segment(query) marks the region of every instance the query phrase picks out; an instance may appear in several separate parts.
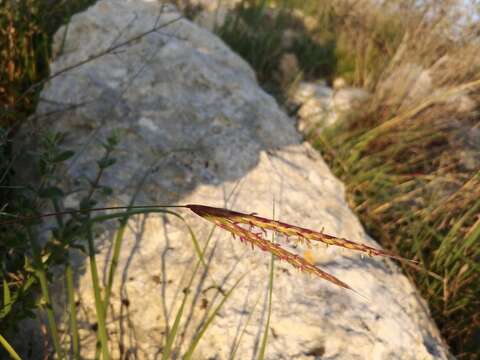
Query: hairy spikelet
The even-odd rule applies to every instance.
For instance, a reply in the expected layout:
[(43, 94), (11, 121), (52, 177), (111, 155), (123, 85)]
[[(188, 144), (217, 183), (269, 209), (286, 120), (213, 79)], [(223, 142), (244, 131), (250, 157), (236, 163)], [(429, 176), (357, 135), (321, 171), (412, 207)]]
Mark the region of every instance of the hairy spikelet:
[(190, 204), (185, 206), (203, 218), (232, 233), (234, 237), (238, 236), (240, 240), (271, 253), (280, 259), (286, 261), (295, 267), (301, 270), (315, 275), (346, 289), (353, 290), (350, 286), (332, 275), (327, 273), (303, 258), (284, 249), (278, 244), (265, 239), (266, 230), (269, 230), (288, 238), (293, 237), (299, 242), (311, 246), (312, 242), (321, 242), (327, 245), (333, 245), (357, 251), (373, 256), (382, 256), (414, 262), (415, 261), (402, 258), (392, 253), (348, 240), (319, 232), (251, 214), (246, 214), (225, 209), (200, 205)]
[(289, 237), (295, 237), (299, 242), (311, 245), (312, 241), (321, 242), (328, 245), (343, 247), (348, 249), (362, 252), (370, 256), (382, 256), (389, 257), (401, 260), (416, 262), (416, 261), (403, 258), (389, 252), (345, 239), (293, 225), (270, 219), (261, 217), (253, 214), (245, 214), (220, 208), (211, 207), (200, 205), (186, 205), (195, 213), (205, 218), (209, 217), (222, 218), (227, 220), (235, 224), (243, 224), (261, 229), (274, 231), (275, 233)]

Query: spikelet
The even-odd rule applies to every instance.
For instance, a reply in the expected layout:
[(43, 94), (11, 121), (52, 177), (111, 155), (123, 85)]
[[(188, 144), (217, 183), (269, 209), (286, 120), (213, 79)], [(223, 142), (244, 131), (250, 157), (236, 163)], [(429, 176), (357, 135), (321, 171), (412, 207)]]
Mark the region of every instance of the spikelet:
[(337, 237), (323, 233), (300, 227), (250, 214), (250, 215), (225, 209), (205, 206), (201, 205), (187, 205), (187, 207), (197, 214), (205, 218), (209, 217), (222, 218), (227, 220), (235, 224), (244, 224), (254, 228), (273, 231), (277, 234), (289, 237), (295, 237), (301, 243), (311, 246), (312, 242), (321, 242), (327, 245), (339, 246), (348, 249), (362, 252), (370, 256), (381, 256), (388, 257), (403, 261), (407, 261), (417, 263), (417, 261), (403, 258), (385, 250), (378, 249), (342, 238)]
[(401, 258), (389, 252), (325, 234), (323, 232), (318, 232), (251, 214), (250, 215), (225, 209), (199, 205), (190, 204), (185, 206), (203, 218), (228, 231), (234, 236), (238, 236), (242, 242), (250, 243), (253, 247), (257, 247), (264, 251), (272, 253), (276, 257), (289, 263), (298, 269), (315, 275), (343, 288), (351, 290), (355, 292), (349, 285), (332, 275), (327, 273), (303, 258), (284, 249), (278, 244), (265, 239), (266, 231), (269, 230), (281, 235), (288, 237), (295, 237), (299, 242), (310, 246), (313, 241), (319, 241), (329, 245), (339, 246), (345, 248), (362, 252), (372, 256), (383, 256), (410, 261), (411, 260)]

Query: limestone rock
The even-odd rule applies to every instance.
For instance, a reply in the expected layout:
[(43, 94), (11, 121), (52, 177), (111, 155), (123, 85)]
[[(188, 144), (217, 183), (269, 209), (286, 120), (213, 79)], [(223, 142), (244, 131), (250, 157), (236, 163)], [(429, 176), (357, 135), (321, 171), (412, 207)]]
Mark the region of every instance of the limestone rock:
[(367, 102), (370, 98), (371, 94), (365, 90), (360, 88), (346, 87), (342, 88), (335, 92), (333, 100), (333, 104), (334, 110), (338, 113), (342, 113), (359, 111)]
[[(261, 90), (250, 67), (211, 33), (178, 16), (177, 11), (153, 1), (101, 0), (86, 11), (73, 17), (66, 34), (64, 51), (58, 55), (50, 69), (54, 74), (132, 37), (137, 39), (111, 53), (55, 76), (43, 89), (36, 116), (37, 127), (67, 132), (67, 146), (78, 151), (64, 174), (65, 186), (73, 189), (78, 178), (95, 175), (95, 161), (101, 157), (100, 143), (114, 130), (120, 138), (116, 164), (105, 173), (102, 184), (111, 186), (117, 195), (103, 199), (101, 205), (127, 204), (136, 192), (136, 204), (177, 203), (197, 203), (230, 208), (249, 213), (254, 212), (299, 225), (375, 246), (345, 202), (343, 185), (333, 176), (319, 155), (307, 145), (302, 143), (290, 120), (279, 108), (272, 97)], [(153, 359), (161, 356), (166, 334), (171, 327), (184, 295), (190, 293), (175, 345), (181, 355), (187, 348), (199, 327), (238, 279), (245, 275), (211, 324), (194, 354), (194, 359), (227, 359), (235, 348), (238, 359), (251, 358), (258, 351), (264, 327), (270, 255), (249, 248), (222, 230), (215, 231), (206, 252), (208, 269), (201, 265), (190, 292), (184, 291), (197, 258), (184, 224), (175, 217), (150, 215), (131, 219), (125, 235), (108, 321), (113, 358), (120, 358), (120, 353), (141, 359)], [(312, 248), (307, 257), (323, 269), (342, 279), (365, 296), (367, 301), (320, 279), (308, 276), (277, 260), (275, 267), (272, 313), (266, 359), (447, 359), (447, 353), (417, 291), (390, 260), (369, 258), (362, 260), (358, 254), (331, 248)], [(79, 271), (80, 318), (83, 357), (91, 357), (94, 350), (94, 309), (90, 275)], [(110, 255), (115, 224), (105, 226), (96, 240), (101, 274)], [(203, 244), (212, 225), (188, 211), (179, 210)], [(140, 38), (136, 35), (152, 28), (156, 24), (169, 24)], [(62, 28), (56, 36), (56, 48), (60, 49), (64, 33)]]
[(339, 90), (346, 87), (347, 85), (347, 83), (345, 79), (341, 77), (338, 77), (334, 79), (332, 85), (335, 90)]
[(361, 111), (363, 106), (367, 103), (371, 96), (368, 92), (362, 89), (350, 87), (345, 87), (343, 83), (339, 88), (338, 80), (334, 91), (325, 84), (304, 82), (300, 83), (293, 95), (291, 101), (300, 106), (298, 113), (298, 122), (297, 127), (299, 131), (303, 133), (320, 132), (324, 128), (332, 125), (342, 116), (346, 114)]

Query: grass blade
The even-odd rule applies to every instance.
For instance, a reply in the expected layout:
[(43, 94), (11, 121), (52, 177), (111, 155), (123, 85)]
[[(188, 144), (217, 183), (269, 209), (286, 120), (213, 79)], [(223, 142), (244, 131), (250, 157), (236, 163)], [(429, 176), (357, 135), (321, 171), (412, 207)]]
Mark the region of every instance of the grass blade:
[[(190, 292), (187, 287), (184, 291), (184, 297), (181, 305), (177, 313), (175, 318), (174, 323), (167, 337), (166, 345), (163, 350), (162, 360), (169, 360), (171, 357), (172, 346), (177, 335), (179, 326), (183, 313), (186, 303), (188, 296)], [(197, 265), (192, 275), (192, 280), (195, 275), (198, 268), (198, 261)]]
[(265, 356), (267, 342), (270, 325), (272, 306), (273, 285), (274, 279), (274, 272), (275, 258), (272, 254), (270, 264), (269, 280), (268, 287), (268, 299), (267, 320), (265, 326), (264, 333), (262, 339), (261, 346), (259, 351), (258, 360), (264, 360)]
[(21, 360), (21, 358), (16, 352), (13, 348), (4, 337), (0, 334), (0, 343), (8, 353), (12, 359), (17, 360)]
[(51, 335), (54, 348), (56, 354), (59, 359), (63, 359), (65, 358), (63, 350), (61, 346), (60, 339), (53, 309), (53, 306), (48, 285), (48, 280), (43, 261), (40, 254), (38, 247), (29, 231), (28, 233), (33, 255), (33, 259), (35, 274), (39, 282), (41, 287), (42, 299), (44, 303), (47, 316), (47, 320)]
[(73, 270), (71, 264), (69, 260), (68, 261), (65, 268), (65, 273), (67, 292), (67, 297), (69, 309), (70, 326), (72, 346), (72, 351), (73, 359), (78, 360), (80, 359), (80, 347), (78, 327), (76, 315), (77, 315), (77, 311), (76, 304), (74, 296), (73, 274)]
[(3, 279), (3, 303), (4, 307), (1, 310), (1, 314), (0, 318), (4, 317), (11, 311), (12, 303), (11, 295), (8, 283), (5, 278), (4, 276)]
[(88, 251), (89, 255), (90, 269), (92, 280), (94, 295), (96, 311), (96, 315), (98, 324), (98, 331), (102, 350), (103, 360), (107, 360), (111, 358), (110, 357), (108, 347), (108, 338), (105, 321), (105, 316), (104, 305), (101, 297), (100, 288), (100, 284), (99, 280), (95, 254), (95, 249), (93, 240), (93, 236), (91, 226), (89, 226), (87, 235), (88, 239)]
[(176, 338), (178, 331), (179, 324), (182, 317), (188, 296), (190, 292), (189, 290), (192, 285), (200, 264), (206, 267), (206, 263), (204, 259), (204, 254), (213, 235), (214, 230), (215, 226), (211, 230), (203, 247), (203, 249), (200, 248), (198, 240), (190, 226), (186, 222), (180, 215), (176, 214), (186, 225), (190, 234), (198, 259), (190, 279), (187, 286), (184, 290), (184, 297), (181, 305), (175, 317), (174, 324), (167, 337), (166, 344), (163, 350), (162, 360), (166, 360), (170, 359), (170, 355), (172, 351), (172, 347)]
[(240, 283), (245, 277), (248, 274), (245, 274), (240, 277), (232, 287), (225, 295), (221, 302), (217, 306), (212, 313), (208, 318), (204, 325), (192, 341), (183, 359), (188, 360), (192, 359), (192, 355), (201, 339), (205, 333), (216, 316), (222, 308), (225, 303), (229, 298), (233, 292)]

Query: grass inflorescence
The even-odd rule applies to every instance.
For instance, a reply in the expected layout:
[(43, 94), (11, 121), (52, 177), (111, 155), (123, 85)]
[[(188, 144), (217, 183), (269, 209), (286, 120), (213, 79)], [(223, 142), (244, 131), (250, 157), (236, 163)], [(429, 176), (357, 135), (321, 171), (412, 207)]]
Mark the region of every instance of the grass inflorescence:
[(311, 247), (314, 242), (320, 242), (328, 246), (331, 245), (361, 252), (370, 256), (383, 256), (416, 263), (418, 261), (405, 259), (392, 253), (348, 240), (286, 223), (262, 217), (252, 214), (246, 214), (225, 209), (201, 205), (194, 205), (190, 204), (185, 206), (198, 215), (215, 224), (221, 228), (231, 233), (234, 237), (238, 236), (240, 240), (251, 245), (274, 255), (279, 259), (287, 262), (296, 268), (302, 271), (313, 274), (345, 289), (353, 290), (349, 285), (321, 269), (307, 260), (282, 248), (278, 243), (270, 241), (266, 238), (267, 230), (272, 231), (277, 235), (289, 238), (293, 237), (298, 243)]

